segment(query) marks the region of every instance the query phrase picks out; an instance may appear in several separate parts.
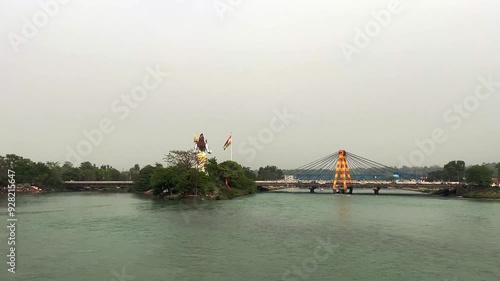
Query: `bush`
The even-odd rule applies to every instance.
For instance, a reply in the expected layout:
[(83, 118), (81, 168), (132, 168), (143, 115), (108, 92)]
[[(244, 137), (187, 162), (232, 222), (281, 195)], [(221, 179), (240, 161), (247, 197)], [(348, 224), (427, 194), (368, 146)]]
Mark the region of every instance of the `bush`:
[(466, 179), (467, 183), (475, 185), (484, 186), (490, 186), (492, 182), (492, 170), (490, 170), (487, 166), (483, 166), (475, 165), (470, 167), (465, 171)]

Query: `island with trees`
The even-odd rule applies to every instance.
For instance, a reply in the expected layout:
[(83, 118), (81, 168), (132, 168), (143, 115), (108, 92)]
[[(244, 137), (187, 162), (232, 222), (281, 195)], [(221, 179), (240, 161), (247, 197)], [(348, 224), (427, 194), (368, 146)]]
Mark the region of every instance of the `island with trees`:
[(134, 185), (131, 191), (139, 192), (161, 197), (168, 197), (173, 198), (181, 196), (200, 196), (210, 199), (229, 199), (240, 196), (252, 194), (256, 192), (256, 174), (247, 167), (243, 167), (235, 161), (226, 161), (218, 164), (216, 157), (208, 159), (205, 168), (206, 172), (196, 169), (196, 160), (192, 151), (173, 150), (164, 158), (167, 163), (167, 168), (160, 164), (146, 166), (135, 173), (131, 175)]

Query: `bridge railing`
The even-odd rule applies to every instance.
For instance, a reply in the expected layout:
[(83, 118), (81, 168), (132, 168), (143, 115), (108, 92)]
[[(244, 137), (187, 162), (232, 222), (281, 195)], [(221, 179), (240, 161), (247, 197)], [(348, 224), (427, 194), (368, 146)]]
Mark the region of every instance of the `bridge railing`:
[(129, 185), (135, 183), (132, 181), (65, 181), (65, 184), (80, 185), (97, 185), (95, 184), (102, 185)]

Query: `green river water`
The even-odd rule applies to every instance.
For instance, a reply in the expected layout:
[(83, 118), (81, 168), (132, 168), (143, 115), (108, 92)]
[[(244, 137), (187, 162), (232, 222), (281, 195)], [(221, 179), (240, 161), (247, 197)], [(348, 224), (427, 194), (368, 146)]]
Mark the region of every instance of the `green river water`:
[[(382, 195), (376, 196), (355, 191), (356, 195), (334, 195), (330, 192), (305, 193), (264, 193), (228, 201), (217, 201), (192, 204), (188, 202), (156, 201), (131, 194), (69, 193), (17, 196), (16, 201), (16, 274), (8, 272), (8, 227), (2, 227), (0, 233), (0, 252), (3, 257), (0, 270), (0, 280), (85, 281), (211, 280), (216, 281), (235, 280), (367, 280), (371, 281), (384, 280), (451, 280), (500, 280), (500, 202), (423, 196), (410, 192), (398, 191), (402, 196), (391, 194), (395, 191), (382, 190)], [(0, 220), (7, 226), (7, 197), (0, 197)]]

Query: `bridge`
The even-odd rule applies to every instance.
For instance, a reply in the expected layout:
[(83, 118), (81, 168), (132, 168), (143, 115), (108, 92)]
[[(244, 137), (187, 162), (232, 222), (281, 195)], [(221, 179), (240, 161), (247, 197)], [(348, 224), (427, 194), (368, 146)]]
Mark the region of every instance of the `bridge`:
[[(421, 189), (423, 190), (427, 190), (431, 189), (436, 190), (453, 188), (457, 186), (457, 184), (449, 183), (450, 184), (442, 183), (428, 183), (406, 182), (390, 182), (358, 181), (354, 181), (348, 185), (347, 190), (349, 194), (352, 194), (354, 188), (365, 189), (372, 189), (375, 194), (379, 194), (379, 191), (384, 188), (415, 190)], [(299, 182), (285, 181), (256, 181), (256, 184), (260, 190), (273, 190), (291, 188), (309, 189), (310, 193), (314, 193), (316, 189), (332, 189), (333, 183), (332, 181), (303, 181)]]
[[(371, 188), (376, 195), (383, 188), (410, 189), (414, 190), (423, 189), (451, 189), (457, 186), (456, 184), (431, 183), (419, 182), (415, 181), (420, 175), (405, 173), (396, 169), (343, 150), (339, 151), (309, 163), (287, 173), (289, 179), (276, 181), (256, 181), (257, 186), (262, 190), (292, 188), (308, 188), (312, 194), (317, 189), (330, 189), (335, 193), (347, 193), (352, 194), (354, 188)], [(134, 181), (66, 181), (65, 185), (69, 187), (90, 189), (112, 187), (118, 188), (132, 186)], [(416, 179), (413, 182), (408, 179)]]
[[(377, 162), (344, 150), (339, 150), (338, 152), (331, 154), (302, 166), (292, 171), (288, 172), (289, 180), (273, 181), (258, 181), (257, 185), (260, 189), (277, 188), (308, 188), (312, 194), (318, 188), (325, 188), (330, 189), (335, 193), (347, 193), (352, 194), (354, 188), (369, 188), (373, 190), (375, 194), (378, 194), (382, 188), (417, 189), (449, 189), (455, 187), (450, 184), (436, 184), (432, 183), (416, 182), (420, 175), (405, 173), (395, 168), (387, 166)], [(415, 179), (411, 182), (409, 179)]]
[(110, 187), (118, 188), (127, 187), (132, 185), (135, 183), (132, 181), (65, 181), (65, 185), (68, 187), (74, 188), (93, 189), (105, 188)]

